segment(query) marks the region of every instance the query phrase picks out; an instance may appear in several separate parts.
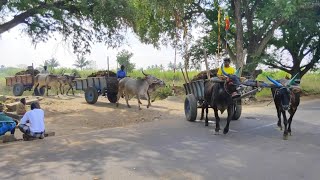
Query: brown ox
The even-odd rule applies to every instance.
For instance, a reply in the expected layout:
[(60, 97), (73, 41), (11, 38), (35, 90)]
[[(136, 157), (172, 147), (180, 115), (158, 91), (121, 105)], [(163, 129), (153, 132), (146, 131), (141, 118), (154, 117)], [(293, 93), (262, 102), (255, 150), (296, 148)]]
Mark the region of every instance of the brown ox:
[(142, 79), (134, 79), (127, 77), (124, 78), (119, 81), (119, 88), (117, 98), (117, 107), (119, 103), (118, 102), (120, 98), (123, 94), (125, 94), (125, 98), (127, 105), (129, 108), (131, 107), (128, 102), (129, 98), (129, 96), (135, 96), (137, 97), (139, 110), (141, 110), (140, 105), (141, 104), (140, 97), (143, 96), (147, 97), (148, 103), (147, 107), (148, 109), (150, 105), (151, 106), (150, 100), (150, 96), (148, 90), (150, 85), (153, 84), (160, 84), (158, 83), (164, 84), (163, 81), (153, 76), (145, 74), (142, 70), (142, 73), (146, 76)]
[(48, 97), (48, 87), (56, 89), (57, 95), (59, 94), (59, 89), (61, 85), (60, 81), (59, 80), (57, 75), (45, 74), (38, 74), (34, 79), (34, 84), (33, 89), (35, 90), (39, 90), (38, 87), (46, 87), (46, 94)]

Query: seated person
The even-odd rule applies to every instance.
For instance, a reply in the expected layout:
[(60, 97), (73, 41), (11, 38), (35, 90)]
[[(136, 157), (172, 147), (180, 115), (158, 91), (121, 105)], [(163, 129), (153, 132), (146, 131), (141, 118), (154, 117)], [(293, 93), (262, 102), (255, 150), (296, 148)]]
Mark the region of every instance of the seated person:
[(4, 135), (6, 132), (10, 132), (12, 136), (13, 134), (14, 136), (15, 131), (16, 123), (12, 118), (8, 116), (3, 113), (4, 107), (4, 106), (1, 102), (0, 104), (0, 136)]
[[(231, 63), (230, 58), (224, 58), (223, 62), (224, 66), (224, 70), (227, 74), (234, 75), (236, 72), (235, 68), (231, 67), (230, 64)], [(218, 68), (217, 77), (213, 77), (212, 80), (224, 80), (226, 79), (223, 73), (222, 72), (221, 67)], [(233, 97), (231, 98), (235, 98), (240, 96), (241, 95), (237, 92), (233, 92), (231, 96)]]
[(23, 139), (26, 140), (30, 137), (33, 138), (38, 138), (43, 139), (44, 137), (45, 130), (44, 117), (44, 112), (40, 107), (38, 103), (32, 103), (31, 106), (31, 110), (25, 113), (23, 117), (20, 121), (19, 128), (20, 130), (23, 134)]
[(16, 105), (16, 113), (19, 115), (24, 115), (26, 112), (26, 100), (27, 99), (24, 98), (20, 99), (20, 103)]
[(117, 72), (117, 77), (119, 80), (125, 77), (126, 77), (126, 73), (124, 69), (125, 69), (125, 66), (123, 65), (121, 65), (121, 69)]
[[(231, 67), (230, 64), (231, 60), (230, 62), (230, 58), (226, 58), (222, 61), (224, 61), (224, 71), (229, 74), (232, 75), (230, 74), (235, 74), (236, 71), (235, 68)], [(217, 74), (218, 77), (222, 79), (224, 79), (224, 76), (222, 72), (221, 67), (219, 67)]]

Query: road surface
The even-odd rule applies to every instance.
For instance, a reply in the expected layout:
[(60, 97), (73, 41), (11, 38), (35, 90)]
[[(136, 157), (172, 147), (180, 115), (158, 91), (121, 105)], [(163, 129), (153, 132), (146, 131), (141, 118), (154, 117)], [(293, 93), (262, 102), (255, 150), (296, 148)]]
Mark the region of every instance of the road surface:
[[(58, 136), (30, 142), (19, 142), (0, 145), (0, 179), (119, 179), (176, 179), (253, 180), (294, 179), (320, 180), (320, 100), (312, 100), (301, 104), (293, 121), (292, 128), (292, 134), (287, 141), (282, 140), (282, 132), (276, 128), (276, 113), (274, 105), (245, 108), (240, 120), (231, 122), (231, 131), (226, 135), (213, 135), (214, 126), (212, 122), (209, 127), (204, 127), (204, 122), (188, 122), (184, 120), (183, 112), (170, 115), (157, 121), (120, 128), (107, 129), (85, 133), (66, 136)], [(223, 114), (221, 119), (225, 119), (227, 114)], [(223, 120), (222, 128), (226, 124)]]

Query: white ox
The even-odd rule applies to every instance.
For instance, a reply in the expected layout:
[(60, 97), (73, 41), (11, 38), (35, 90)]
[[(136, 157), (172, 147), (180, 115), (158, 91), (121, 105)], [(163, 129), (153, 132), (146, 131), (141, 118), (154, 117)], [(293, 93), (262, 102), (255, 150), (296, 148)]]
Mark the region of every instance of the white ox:
[(121, 95), (125, 94), (125, 98), (127, 105), (129, 108), (131, 107), (128, 102), (130, 96), (136, 96), (136, 97), (138, 101), (138, 107), (140, 111), (141, 109), (140, 104), (142, 104), (140, 100), (140, 97), (145, 96), (143, 97), (147, 97), (148, 104), (147, 107), (148, 109), (151, 105), (150, 101), (149, 86), (153, 84), (159, 84), (163, 85), (164, 83), (163, 81), (153, 76), (145, 74), (142, 70), (142, 72), (145, 76), (144, 78), (140, 79), (133, 79), (129, 77), (122, 78), (119, 82), (119, 87), (117, 97), (117, 107), (119, 104), (119, 100)]

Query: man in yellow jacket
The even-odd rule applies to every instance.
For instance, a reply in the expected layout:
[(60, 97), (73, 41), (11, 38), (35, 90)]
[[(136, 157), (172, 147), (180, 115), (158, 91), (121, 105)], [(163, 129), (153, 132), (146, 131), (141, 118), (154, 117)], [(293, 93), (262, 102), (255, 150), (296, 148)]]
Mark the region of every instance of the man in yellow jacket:
[[(226, 58), (222, 61), (224, 61), (224, 71), (229, 74), (235, 74), (236, 71), (235, 68), (231, 67), (230, 64), (231, 60), (230, 62), (230, 58)], [(218, 77), (223, 79), (224, 75), (223, 77), (222, 71), (220, 66), (217, 73), (217, 75)]]

